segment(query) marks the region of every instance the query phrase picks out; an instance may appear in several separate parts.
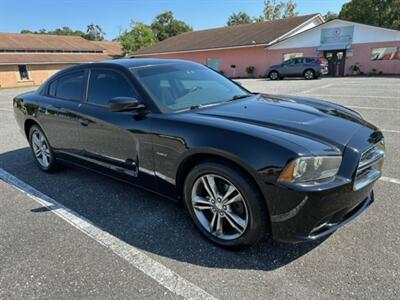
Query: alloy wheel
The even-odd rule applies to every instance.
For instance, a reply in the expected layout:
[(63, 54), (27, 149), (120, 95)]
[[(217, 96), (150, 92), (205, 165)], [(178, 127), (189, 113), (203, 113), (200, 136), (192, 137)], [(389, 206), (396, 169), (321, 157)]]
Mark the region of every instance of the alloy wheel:
[(308, 79), (313, 79), (314, 78), (314, 74), (313, 71), (309, 70), (305, 72), (305, 78)]
[(50, 158), (51, 156), (49, 147), (42, 133), (38, 130), (34, 130), (32, 134), (32, 148), (35, 156), (40, 165), (45, 168), (48, 168), (50, 164)]
[(246, 230), (248, 223), (249, 216), (247, 206), (244, 198), (238, 189), (229, 181), (221, 176), (213, 174), (207, 174), (199, 177), (195, 182), (192, 188), (191, 201), (195, 215), (203, 228), (216, 237), (225, 240), (233, 240), (239, 238)]
[(276, 72), (272, 72), (270, 73), (270, 77), (273, 81), (274, 80), (278, 79), (278, 73)]

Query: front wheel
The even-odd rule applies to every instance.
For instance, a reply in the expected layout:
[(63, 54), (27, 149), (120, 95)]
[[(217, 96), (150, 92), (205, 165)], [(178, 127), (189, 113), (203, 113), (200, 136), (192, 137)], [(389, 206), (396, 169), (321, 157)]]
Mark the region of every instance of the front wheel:
[(304, 73), (304, 75), (305, 79), (310, 80), (314, 79), (316, 78), (315, 73), (313, 70), (306, 70)]
[(205, 237), (217, 245), (229, 248), (238, 248), (252, 245), (265, 236), (267, 225), (267, 212), (265, 203), (253, 181), (245, 174), (233, 166), (216, 162), (206, 162), (195, 167), (189, 174), (186, 179), (184, 188), (185, 198), (185, 204), (196, 226)]
[(32, 152), (39, 167), (42, 170), (49, 173), (54, 171), (57, 169), (57, 165), (55, 157), (51, 147), (45, 135), (39, 126), (34, 125), (30, 128), (29, 135), (29, 142)]

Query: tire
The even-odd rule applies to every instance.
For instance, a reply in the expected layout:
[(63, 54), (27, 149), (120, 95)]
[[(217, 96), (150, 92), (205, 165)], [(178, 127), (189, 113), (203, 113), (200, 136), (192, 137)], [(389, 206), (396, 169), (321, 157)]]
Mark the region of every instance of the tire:
[(316, 78), (315, 73), (316, 72), (310, 69), (307, 70), (305, 70), (303, 76), (304, 76), (306, 80), (311, 80)]
[(41, 128), (37, 125), (33, 125), (29, 131), (29, 142), (32, 153), (39, 168), (43, 171), (49, 173), (56, 171), (58, 166), (55, 157), (54, 153), (49, 143), (47, 138)]
[[(244, 173), (240, 171), (233, 165), (225, 163), (211, 161), (199, 164), (192, 169), (185, 180), (184, 189), (184, 203), (191, 217), (199, 231), (210, 241), (222, 247), (233, 249), (237, 249), (250, 246), (256, 243), (266, 235), (267, 229), (268, 214), (265, 202), (252, 179)], [(214, 182), (217, 189), (218, 193), (217, 197), (211, 196), (215, 190), (211, 188)], [(223, 200), (224, 195), (229, 195)]]
[(278, 80), (280, 77), (279, 73), (276, 71), (271, 71), (268, 75), (268, 77), (272, 80)]

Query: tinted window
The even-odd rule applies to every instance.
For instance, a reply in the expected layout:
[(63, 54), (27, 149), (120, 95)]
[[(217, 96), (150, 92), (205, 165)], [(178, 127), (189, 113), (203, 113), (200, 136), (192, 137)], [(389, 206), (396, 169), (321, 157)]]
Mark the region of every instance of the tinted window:
[(51, 96), (55, 97), (56, 95), (57, 80), (52, 81), (49, 85), (48, 91), (48, 95)]
[(303, 62), (303, 58), (296, 58), (294, 59), (295, 63), (296, 64), (302, 64)]
[(189, 63), (171, 63), (151, 66), (139, 67), (131, 68), (131, 70), (159, 105), (169, 111), (175, 111), (203, 105), (214, 104), (221, 102), (227, 101), (236, 96), (244, 96), (249, 94), (244, 90), (233, 83), (225, 77), (201, 65)]
[(133, 97), (138, 98), (136, 93), (126, 79), (119, 73), (114, 71), (108, 70), (92, 70), (90, 76), (89, 88), (88, 95), (88, 102), (104, 105), (108, 104), (109, 100), (116, 97)]
[(61, 77), (56, 81), (58, 81), (56, 89), (56, 97), (69, 100), (74, 100), (79, 101), (82, 99), (84, 83), (84, 71), (81, 71), (73, 73)]

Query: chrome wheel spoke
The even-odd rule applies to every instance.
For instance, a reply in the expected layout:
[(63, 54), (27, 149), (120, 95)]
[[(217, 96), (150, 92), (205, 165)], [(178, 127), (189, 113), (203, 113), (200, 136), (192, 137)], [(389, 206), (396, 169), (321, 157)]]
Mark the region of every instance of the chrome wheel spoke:
[(49, 163), (49, 159), (46, 155), (42, 153), (42, 157), (41, 157), (43, 165), (43, 166), (47, 167)]
[(208, 199), (198, 196), (197, 196), (191, 201), (193, 202), (193, 206), (195, 209), (202, 210), (211, 210), (213, 207), (212, 203), (208, 201)]
[(218, 236), (222, 236), (223, 234), (222, 218), (220, 214), (217, 214), (217, 218), (216, 231), (216, 235)]
[(240, 233), (244, 233), (243, 232), (246, 226), (246, 221), (237, 215), (231, 212), (226, 212), (226, 218), (230, 225), (234, 228)]
[(41, 143), (39, 134), (38, 133), (34, 133), (32, 136), (32, 142), (33, 142), (35, 146), (40, 147), (42, 143)]
[(222, 199), (222, 203), (223, 202), (225, 203), (228, 198), (236, 191), (236, 189), (233, 185), (229, 185), (228, 189), (227, 190)]
[(192, 189), (191, 201), (194, 214), (201, 226), (214, 236), (224, 240), (233, 240), (238, 238), (244, 233), (248, 223), (248, 209), (244, 198), (238, 189), (230, 182), (222, 176), (213, 174), (204, 174), (194, 182)]
[(233, 197), (234, 198), (228, 199), (224, 202), (224, 205), (229, 205), (233, 203), (242, 201), (242, 196), (239, 192), (238, 194)]
[(214, 231), (215, 223), (217, 219), (218, 215), (215, 211), (213, 214), (213, 216), (211, 220), (210, 225), (209, 227), (211, 232), (213, 232)]

